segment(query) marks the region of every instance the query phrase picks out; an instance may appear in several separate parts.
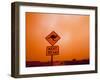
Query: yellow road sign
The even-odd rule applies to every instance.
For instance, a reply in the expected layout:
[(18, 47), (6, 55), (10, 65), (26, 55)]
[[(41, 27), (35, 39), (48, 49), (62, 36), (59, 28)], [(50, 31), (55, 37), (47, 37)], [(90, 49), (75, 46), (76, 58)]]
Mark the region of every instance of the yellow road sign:
[(59, 53), (59, 46), (47, 46), (46, 51), (46, 55), (49, 56), (54, 55), (58, 55)]
[(56, 32), (52, 31), (46, 38), (47, 41), (52, 45), (54, 45), (60, 38), (60, 37)]

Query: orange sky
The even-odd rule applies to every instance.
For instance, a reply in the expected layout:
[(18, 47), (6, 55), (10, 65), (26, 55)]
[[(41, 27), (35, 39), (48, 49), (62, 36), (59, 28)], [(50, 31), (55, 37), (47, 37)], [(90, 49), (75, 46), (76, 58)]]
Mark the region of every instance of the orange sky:
[(26, 15), (26, 60), (29, 61), (50, 61), (51, 56), (46, 56), (46, 48), (47, 46), (51, 46), (49, 42), (46, 41), (45, 37), (53, 31), (54, 31), (62, 38), (54, 45), (59, 45), (59, 55), (54, 56), (54, 61), (60, 61), (67, 60), (78, 59), (76, 60), (83, 59), (88, 59), (89, 57), (89, 16), (79, 15), (71, 15), (57, 14), (35, 13), (27, 12)]

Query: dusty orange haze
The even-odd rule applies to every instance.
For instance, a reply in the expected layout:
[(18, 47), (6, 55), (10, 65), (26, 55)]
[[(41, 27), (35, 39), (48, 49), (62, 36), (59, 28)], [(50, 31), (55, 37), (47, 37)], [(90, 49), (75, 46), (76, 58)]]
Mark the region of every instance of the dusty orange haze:
[(29, 61), (50, 61), (50, 56), (46, 56), (46, 47), (51, 45), (46, 41), (45, 37), (50, 33), (53, 31), (54, 31), (62, 38), (54, 45), (59, 45), (60, 49), (60, 51), (59, 55), (54, 56), (54, 61), (60, 61), (67, 60), (78, 59), (76, 60), (85, 59), (89, 59), (89, 16), (79, 15), (71, 15), (57, 14), (35, 13), (27, 12), (26, 15), (26, 60)]

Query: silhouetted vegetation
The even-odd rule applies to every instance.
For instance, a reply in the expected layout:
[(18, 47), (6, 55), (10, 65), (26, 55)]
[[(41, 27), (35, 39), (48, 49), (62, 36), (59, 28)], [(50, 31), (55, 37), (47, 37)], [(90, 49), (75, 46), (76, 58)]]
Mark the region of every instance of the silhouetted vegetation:
[[(74, 59), (71, 61), (55, 61), (53, 62), (53, 66), (67, 65), (76, 65), (89, 64), (89, 59), (78, 60)], [(27, 61), (26, 63), (26, 67), (33, 67), (46, 66), (52, 66), (50, 61), (46, 62), (34, 61)]]

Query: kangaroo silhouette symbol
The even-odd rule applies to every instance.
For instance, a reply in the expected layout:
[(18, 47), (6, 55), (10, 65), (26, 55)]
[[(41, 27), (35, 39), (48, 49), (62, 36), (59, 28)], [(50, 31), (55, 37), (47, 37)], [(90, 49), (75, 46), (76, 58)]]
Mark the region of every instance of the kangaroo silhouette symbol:
[(57, 40), (55, 40), (57, 37), (57, 35), (52, 35), (48, 38), (50, 38), (55, 41)]

